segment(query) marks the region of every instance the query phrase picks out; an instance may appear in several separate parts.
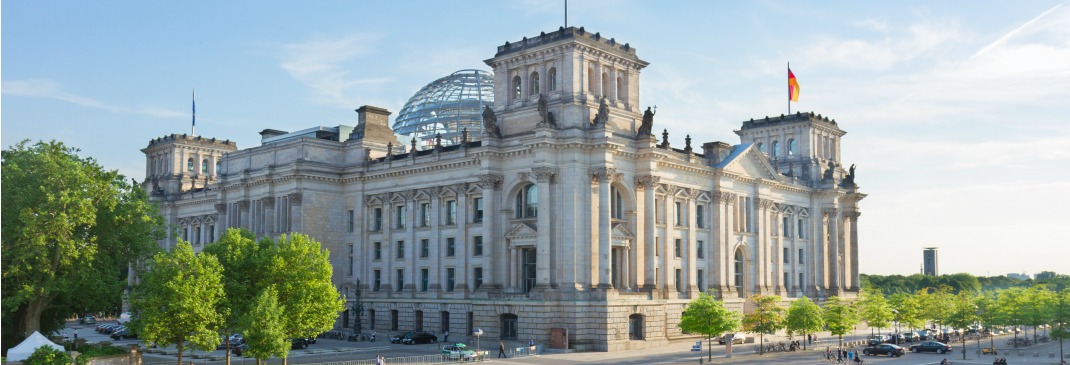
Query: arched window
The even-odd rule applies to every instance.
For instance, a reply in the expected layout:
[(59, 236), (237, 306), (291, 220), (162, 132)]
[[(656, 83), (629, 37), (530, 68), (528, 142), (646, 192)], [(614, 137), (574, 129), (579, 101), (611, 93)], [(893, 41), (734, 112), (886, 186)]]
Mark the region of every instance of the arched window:
[(787, 152), (788, 156), (792, 156), (798, 153), (797, 148), (797, 141), (794, 139), (789, 139), (788, 146), (788, 150)]
[(611, 186), (611, 218), (616, 219), (624, 219), (624, 206), (622, 196), (618, 189), (615, 187)]
[(522, 94), (521, 78), (519, 76), (515, 76), (513, 79), (513, 98), (516, 99), (520, 99)]
[(772, 155), (775, 159), (779, 157), (779, 142), (775, 140), (772, 143), (771, 149)]
[(609, 78), (607, 74), (606, 73), (602, 73), (601, 78), (601, 87), (600, 94), (603, 96), (607, 96), (608, 92), (610, 92), (610, 89), (608, 85)]
[(221, 161), (218, 161), (218, 159), (215, 165), (215, 169), (214, 173), (217, 175), (220, 175), (221, 173)]
[(624, 86), (623, 79), (619, 76), (616, 80), (616, 96), (618, 100), (625, 100), (626, 96), (624, 90)]
[(516, 198), (516, 218), (533, 218), (537, 217), (538, 199), (536, 185), (530, 184), (517, 193)]
[(639, 314), (633, 314), (629, 316), (629, 338), (632, 340), (642, 340), (645, 338), (644, 333), (644, 319), (643, 315)]
[(191, 172), (195, 171), (194, 160), (191, 156), (187, 161), (187, 171)]
[(208, 159), (203, 159), (201, 162), (201, 173), (204, 174), (208, 174), (209, 167), (209, 163)]
[(502, 314), (500, 317), (500, 338), (504, 340), (517, 340), (517, 332), (518, 316), (514, 314)]
[(530, 90), (529, 95), (536, 95), (540, 94), (539, 85), (539, 74), (536, 72), (532, 72), (529, 79), (530, 86)]
[(734, 261), (734, 285), (741, 298), (745, 297), (744, 290), (744, 256), (742, 248), (738, 248), (736, 251)]
[(556, 81), (557, 77), (556, 72), (556, 68), (551, 68), (548, 72), (549, 91), (556, 91), (557, 89), (557, 83)]
[(763, 153), (767, 153), (764, 143), (758, 142), (757, 145), (758, 150)]

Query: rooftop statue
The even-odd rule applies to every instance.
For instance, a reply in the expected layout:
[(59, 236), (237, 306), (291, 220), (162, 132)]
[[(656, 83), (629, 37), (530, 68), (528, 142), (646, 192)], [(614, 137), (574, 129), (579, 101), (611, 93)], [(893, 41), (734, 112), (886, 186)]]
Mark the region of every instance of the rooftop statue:
[(592, 121), (592, 125), (605, 125), (608, 120), (608, 104), (607, 100), (604, 96), (600, 102), (599, 107), (597, 113)]
[(501, 135), (496, 124), (496, 116), (494, 111), (489, 106), (485, 106), (484, 110), (482, 114), (483, 120), (483, 126), (485, 133), (492, 137), (499, 138), (501, 137)]
[(641, 125), (638, 129), (637, 133), (637, 137), (644, 137), (652, 134), (652, 130), (653, 118), (655, 114), (651, 109), (651, 107), (648, 107), (643, 116)]
[(553, 114), (548, 111), (548, 106), (546, 101), (545, 94), (540, 94), (538, 102), (538, 111), (541, 118), (541, 123), (548, 125), (553, 128), (556, 128), (556, 122)]

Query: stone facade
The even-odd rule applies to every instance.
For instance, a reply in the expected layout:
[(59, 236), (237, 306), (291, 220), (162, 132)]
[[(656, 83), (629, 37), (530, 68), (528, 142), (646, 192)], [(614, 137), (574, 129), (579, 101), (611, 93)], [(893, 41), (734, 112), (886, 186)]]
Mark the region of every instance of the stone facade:
[[(854, 296), (858, 289), (858, 202), (865, 197), (839, 160), (842, 131), (835, 121), (813, 114), (797, 114), (742, 122), (740, 145), (709, 141), (696, 150), (688, 137), (683, 148), (671, 147), (665, 130), (660, 141), (637, 130), (652, 130), (654, 112), (645, 117), (639, 101), (639, 73), (646, 65), (631, 46), (580, 28), (564, 28), (499, 47), (496, 56), (485, 61), (495, 71), (495, 120), (501, 135), (475, 136), (459, 144), (419, 150), (403, 144), (386, 131), (389, 111), (368, 106), (358, 109), (357, 127), (319, 128), (314, 136), (266, 130), (263, 145), (240, 150), (231, 144), (208, 146), (206, 152), (222, 156), (218, 176), (208, 187), (154, 190), (154, 196), (169, 221), (185, 232), (212, 218), (210, 239), (229, 227), (244, 227), (263, 237), (298, 231), (319, 240), (331, 253), (334, 281), (350, 302), (339, 328), (352, 328), (358, 315), (364, 331), (431, 330), (461, 334), (482, 328), (485, 340), (508, 339), (548, 341), (552, 330), (567, 330), (570, 348), (604, 351), (655, 347), (685, 336), (677, 327), (684, 305), (703, 291), (711, 292), (737, 311), (747, 308), (746, 297), (757, 293), (818, 299), (833, 295)], [(153, 141), (145, 151), (151, 166), (159, 148), (179, 148), (186, 137)], [(183, 180), (173, 167), (156, 180)], [(364, 311), (354, 312), (358, 295)]]

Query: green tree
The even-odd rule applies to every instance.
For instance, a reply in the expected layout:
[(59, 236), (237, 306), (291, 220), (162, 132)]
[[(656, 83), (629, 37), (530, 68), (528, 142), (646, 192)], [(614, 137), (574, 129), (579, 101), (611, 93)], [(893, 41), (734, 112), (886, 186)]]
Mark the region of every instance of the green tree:
[(117, 311), (125, 287), (128, 263), (148, 257), (157, 249), (155, 241), (163, 237), (165, 230), (162, 218), (143, 192), (115, 171), (107, 171), (91, 158), (78, 157), (77, 150), (55, 141), (32, 144), (24, 141), (2, 152), (2, 219), (2, 286), (3, 342), (17, 343), (34, 331), (49, 333), (62, 328), (65, 319), (77, 314), (99, 311)]
[[(945, 322), (953, 328), (964, 330), (977, 322), (978, 317), (977, 313), (978, 309), (975, 304), (974, 295), (968, 291), (960, 291), (953, 301)], [(963, 331), (962, 341), (964, 350), (966, 340), (965, 331)], [(966, 356), (965, 351), (963, 351), (963, 360)]]
[(916, 296), (919, 302), (921, 311), (920, 311), (922, 319), (930, 321), (934, 327), (939, 327), (945, 322), (950, 312), (953, 298), (950, 287), (944, 286), (933, 288), (926, 288), (919, 291)]
[(50, 346), (40, 346), (32, 354), (23, 361), (23, 364), (28, 365), (70, 365), (72, 362), (72, 358), (68, 353)]
[(828, 297), (824, 306), (824, 320), (831, 334), (838, 336), (839, 340), (839, 347), (843, 346), (842, 336), (852, 330), (859, 322), (859, 316), (856, 306), (849, 302), (837, 296)]
[(1060, 358), (1065, 358), (1064, 347), (1064, 340), (1070, 338), (1070, 288), (1062, 290), (1055, 295), (1052, 308), (1052, 322), (1054, 326), (1050, 334), (1052, 338), (1059, 340), (1060, 346)]
[(920, 328), (923, 324), (923, 321), (920, 317), (920, 304), (915, 296), (910, 293), (897, 293), (889, 296), (889, 304), (894, 311), (896, 318), (900, 325), (912, 329)]
[(242, 321), (244, 314), (249, 313), (262, 289), (261, 270), (262, 255), (259, 244), (250, 231), (231, 228), (225, 231), (218, 241), (205, 246), (203, 252), (215, 256), (223, 269), (222, 279), (225, 297), (219, 301), (217, 310), (224, 318), (221, 334), (226, 338), (226, 346), (225, 363), (230, 365), (230, 350), (229, 335), (244, 327)]
[(1054, 304), (1054, 298), (1053, 293), (1046, 288), (1043, 284), (1028, 288), (1024, 293), (1023, 323), (1033, 328), (1033, 340), (1035, 344), (1037, 340), (1037, 328), (1041, 325), (1048, 324), (1052, 314), (1052, 307)]
[[(784, 308), (780, 305), (781, 297), (774, 295), (764, 295), (756, 294), (749, 299), (755, 304), (754, 310), (743, 317), (743, 326), (745, 330), (759, 333), (760, 339), (759, 343), (764, 343), (764, 333), (772, 334), (785, 327), (784, 318)], [(760, 347), (759, 353), (763, 355), (764, 349)]]
[(258, 363), (272, 356), (286, 359), (291, 345), (286, 339), (282, 322), (282, 318), (285, 308), (278, 305), (277, 299), (278, 293), (274, 287), (269, 287), (257, 295), (254, 305), (244, 318), (245, 335), (244, 340), (248, 345), (247, 353), (256, 358)]
[(183, 350), (188, 346), (207, 351), (214, 350), (221, 340), (218, 332), (224, 317), (216, 311), (219, 301), (223, 299), (222, 268), (214, 256), (207, 254), (195, 254), (190, 243), (180, 240), (170, 253), (157, 253), (147, 265), (148, 270), (141, 273), (141, 281), (130, 294), (134, 310), (140, 315), (132, 322), (142, 339), (160, 346), (175, 345), (178, 351), (177, 365), (182, 365)]
[[(974, 298), (974, 305), (977, 309), (978, 316), (978, 320), (982, 327), (986, 329), (989, 329), (999, 324), (997, 315), (996, 292), (982, 292)], [(989, 336), (990, 340), (990, 348), (994, 348), (994, 336)]]
[(865, 320), (870, 327), (876, 327), (879, 335), (881, 328), (888, 327), (895, 318), (895, 313), (880, 289), (873, 288), (869, 289), (863, 289), (861, 295), (862, 299), (858, 302), (860, 315), (863, 320)]
[[(785, 321), (785, 326), (789, 333), (798, 333), (802, 335), (806, 335), (820, 331), (824, 325), (822, 309), (816, 304), (806, 297), (801, 297), (793, 302), (788, 309)], [(806, 349), (807, 341), (801, 341), (803, 345), (803, 349)]]
[(706, 335), (708, 343), (708, 358), (712, 361), (712, 339), (725, 333), (737, 330), (740, 326), (740, 319), (738, 313), (726, 309), (721, 301), (717, 301), (710, 293), (703, 293), (687, 304), (678, 325), (680, 329), (686, 332), (695, 333)]
[[(264, 262), (265, 266), (262, 270), (266, 285), (275, 287), (278, 291), (278, 304), (286, 309), (282, 316), (283, 331), (286, 337), (292, 339), (313, 337), (332, 328), (340, 311), (344, 310), (344, 301), (331, 281), (332, 269), (329, 259), (329, 252), (321, 248), (320, 243), (303, 234), (294, 234), (289, 236), (283, 235), (267, 250)], [(282, 358), (285, 365), (287, 360)]]
[(1024, 310), (1026, 297), (1024, 293), (1024, 289), (1015, 287), (1000, 291), (998, 295), (998, 300), (995, 307), (996, 311), (996, 318), (998, 322), (1004, 325), (1009, 325), (1014, 327), (1015, 348), (1017, 348), (1018, 328), (1024, 321)]

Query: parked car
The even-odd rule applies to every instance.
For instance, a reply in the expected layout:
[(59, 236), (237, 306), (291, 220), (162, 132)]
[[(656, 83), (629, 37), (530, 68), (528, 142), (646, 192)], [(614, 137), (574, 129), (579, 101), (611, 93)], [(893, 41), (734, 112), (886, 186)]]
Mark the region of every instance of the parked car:
[(874, 346), (880, 344), (884, 342), (884, 337), (880, 335), (873, 335), (869, 337), (867, 342), (869, 346)]
[(934, 352), (940, 354), (951, 352), (951, 347), (948, 345), (940, 342), (932, 341), (926, 341), (924, 342), (910, 346), (909, 349), (910, 351), (915, 353), (926, 352)]
[[(737, 334), (737, 335), (733, 337), (732, 342), (734, 344), (742, 344), (746, 341), (745, 340), (744, 336)], [(726, 339), (727, 335), (719, 337), (718, 342), (721, 346), (722, 345), (726, 344)]]
[(437, 336), (433, 334), (425, 332), (420, 332), (404, 338), (401, 341), (402, 344), (408, 344), (431, 343), (437, 343)]
[[(480, 358), (479, 354), (475, 351), (469, 349), (465, 343), (457, 343), (455, 344), (442, 345), (442, 351), (443, 359), (449, 361), (475, 361)], [(482, 350), (484, 357), (486, 352)]]
[(303, 339), (297, 338), (295, 339), (291, 339), (291, 349), (303, 349), (308, 347), (308, 343)]
[(901, 347), (896, 345), (890, 344), (880, 344), (878, 345), (870, 346), (863, 349), (862, 353), (865, 355), (887, 355), (893, 357), (897, 357), (901, 356), (905, 354), (905, 350)]
[(131, 321), (132, 317), (131, 313), (127, 312), (122, 312), (117, 320), (118, 325), (119, 324), (126, 324)]
[(229, 341), (232, 347), (233, 346), (239, 345), (243, 343), (244, 343), (242, 334), (235, 333), (229, 337)]
[(237, 356), (242, 356), (243, 352), (248, 348), (248, 344), (242, 344), (232, 348), (232, 353)]
[(79, 320), (79, 323), (85, 325), (89, 325), (96, 324), (97, 322), (95, 318), (95, 317), (87, 315)]
[(403, 333), (399, 333), (392, 335), (389, 339), (390, 343), (393, 343), (400, 344), (404, 338), (415, 334), (415, 332), (409, 332)]
[(138, 338), (131, 328), (123, 327), (113, 332), (110, 337), (114, 340), (121, 340), (131, 338)]

